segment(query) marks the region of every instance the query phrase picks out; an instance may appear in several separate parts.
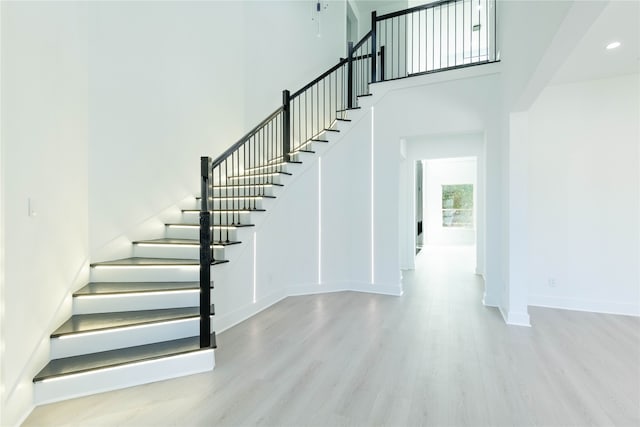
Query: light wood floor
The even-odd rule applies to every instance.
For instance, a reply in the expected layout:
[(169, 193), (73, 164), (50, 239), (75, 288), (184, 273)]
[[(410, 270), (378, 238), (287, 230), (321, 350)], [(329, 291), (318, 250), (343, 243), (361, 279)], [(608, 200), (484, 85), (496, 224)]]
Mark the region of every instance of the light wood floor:
[(418, 256), (418, 270), (404, 274), (405, 296), (393, 297), (356, 293), (341, 293), (289, 298), (219, 336), (216, 370), (208, 373), (83, 398), (36, 408), (24, 425), (136, 426), (241, 425), (311, 425), (556, 426), (640, 426), (640, 318), (536, 308), (529, 309), (533, 328), (507, 327), (496, 309), (481, 306), (482, 283), (472, 272), (472, 253), (467, 249), (425, 249)]

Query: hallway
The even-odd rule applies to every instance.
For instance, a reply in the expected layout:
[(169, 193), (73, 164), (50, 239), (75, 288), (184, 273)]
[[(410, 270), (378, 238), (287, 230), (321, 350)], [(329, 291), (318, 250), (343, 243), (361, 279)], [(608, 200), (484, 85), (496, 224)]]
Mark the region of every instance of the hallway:
[(427, 247), (417, 256), (417, 270), (404, 273), (405, 295), (396, 297), (351, 292), (290, 297), (218, 336), (217, 367), (213, 372), (92, 396), (37, 408), (26, 421), (25, 426), (64, 425), (140, 426), (145, 425), (425, 425), (477, 426), (494, 425), (607, 425), (628, 426), (640, 424), (640, 318), (534, 308), (530, 309), (533, 328), (506, 326), (497, 309), (482, 306), (483, 281), (473, 274), (473, 249), (466, 247)]

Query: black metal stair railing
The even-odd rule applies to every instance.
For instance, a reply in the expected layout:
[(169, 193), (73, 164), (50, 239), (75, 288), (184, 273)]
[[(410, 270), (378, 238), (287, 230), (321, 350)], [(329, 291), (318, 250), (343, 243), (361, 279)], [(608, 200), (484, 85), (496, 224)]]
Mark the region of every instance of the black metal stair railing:
[(371, 28), (357, 44), (348, 43), (346, 58), (341, 58), (338, 63), (296, 92), (283, 91), (282, 105), (253, 129), (213, 161), (208, 157), (201, 157), (200, 263), (201, 347), (210, 347), (210, 270), (213, 259), (212, 245), (229, 243), (234, 229), (242, 226), (244, 214), (258, 209), (260, 199), (267, 197), (265, 189), (275, 184), (275, 177), (286, 173), (283, 168), (299, 152), (312, 152), (313, 144), (326, 141), (322, 134), (332, 130), (336, 121), (345, 120), (347, 111), (358, 107), (358, 97), (369, 95), (370, 84), (440, 71), (497, 61), (495, 0), (443, 0), (379, 16), (374, 11), (371, 15)]
[(384, 76), (383, 80), (397, 79), (427, 73), (497, 61), (497, 47), (496, 4), (495, 0), (443, 0), (376, 17), (376, 32), (379, 46), (384, 46), (385, 56), (383, 68)]

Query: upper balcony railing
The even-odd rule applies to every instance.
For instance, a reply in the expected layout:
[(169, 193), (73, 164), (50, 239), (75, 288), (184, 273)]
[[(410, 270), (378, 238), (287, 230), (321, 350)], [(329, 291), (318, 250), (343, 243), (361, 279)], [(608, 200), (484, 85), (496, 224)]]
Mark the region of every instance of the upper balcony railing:
[(266, 188), (276, 185), (274, 178), (285, 173), (282, 168), (296, 153), (309, 151), (312, 143), (321, 141), (322, 134), (331, 130), (335, 122), (344, 119), (347, 111), (357, 107), (358, 97), (369, 95), (369, 84), (497, 61), (495, 0), (445, 0), (379, 16), (372, 12), (370, 29), (357, 44), (349, 43), (346, 57), (296, 92), (283, 91), (283, 102), (275, 111), (213, 161), (206, 156), (201, 159), (200, 265), (201, 277), (201, 346), (209, 346), (210, 267), (213, 256), (211, 244), (229, 244), (233, 229), (242, 225), (247, 212), (259, 210), (259, 199), (266, 197)]
[(372, 26), (375, 30), (373, 45), (383, 47), (384, 54), (380, 72), (372, 71), (372, 81), (389, 80), (477, 64), (496, 61), (497, 52), (496, 39), (496, 0), (447, 0), (435, 2), (380, 16), (372, 15)]

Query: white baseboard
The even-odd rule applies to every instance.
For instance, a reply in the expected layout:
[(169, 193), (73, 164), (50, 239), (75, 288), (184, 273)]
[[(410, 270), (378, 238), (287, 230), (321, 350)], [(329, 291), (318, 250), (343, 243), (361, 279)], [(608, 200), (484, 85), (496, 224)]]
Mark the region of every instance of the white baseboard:
[(496, 308), (500, 307), (500, 305), (498, 301), (498, 299), (486, 292), (486, 288), (483, 297), (482, 302), (484, 306), (491, 307), (496, 307)]
[[(2, 398), (0, 416), (0, 426), (18, 426), (22, 424), (34, 409), (34, 388), (32, 379), (47, 363), (50, 359), (50, 331), (54, 330), (72, 315), (72, 303), (71, 292), (59, 302), (52, 316), (47, 322), (48, 327), (43, 329), (42, 334), (33, 349), (30, 356), (24, 363), (16, 382), (12, 384), (2, 384), (5, 389)], [(85, 259), (80, 265), (72, 281), (71, 290), (79, 288), (88, 282), (89, 272), (89, 259)], [(7, 401), (12, 403), (6, 405)]]
[(510, 310), (506, 312), (500, 305), (499, 310), (506, 324), (514, 326), (518, 326), (531, 327), (529, 314), (526, 312), (519, 312)]
[(403, 292), (401, 284), (393, 285), (384, 285), (367, 283), (349, 282), (336, 282), (332, 283), (312, 284), (296, 286), (291, 286), (284, 290), (274, 292), (265, 297), (261, 298), (254, 303), (245, 306), (230, 313), (218, 313), (212, 319), (213, 330), (220, 333), (242, 322), (275, 304), (280, 301), (290, 296), (299, 296), (348, 291), (371, 293), (394, 296), (401, 296)]
[(13, 392), (7, 400), (11, 402), (11, 404), (4, 403), (0, 420), (0, 425), (11, 427), (18, 427), (27, 419), (35, 407), (34, 400), (34, 387), (32, 381), (25, 381), (14, 388)]
[(218, 334), (236, 325), (253, 316), (275, 304), (288, 296), (285, 291), (276, 291), (264, 297), (259, 299), (254, 303), (246, 305), (241, 308), (229, 313), (217, 313), (212, 319), (212, 327)]
[(540, 295), (529, 295), (529, 305), (533, 306), (590, 312), (608, 314), (633, 316), (640, 317), (640, 303), (600, 301), (582, 299), (578, 298), (568, 298)]
[(308, 295), (337, 292), (351, 291), (356, 292), (371, 293), (394, 296), (403, 296), (402, 284), (393, 285), (381, 284), (375, 284), (363, 282), (350, 282), (326, 282), (326, 283), (292, 286), (287, 289), (288, 296), (297, 296)]

